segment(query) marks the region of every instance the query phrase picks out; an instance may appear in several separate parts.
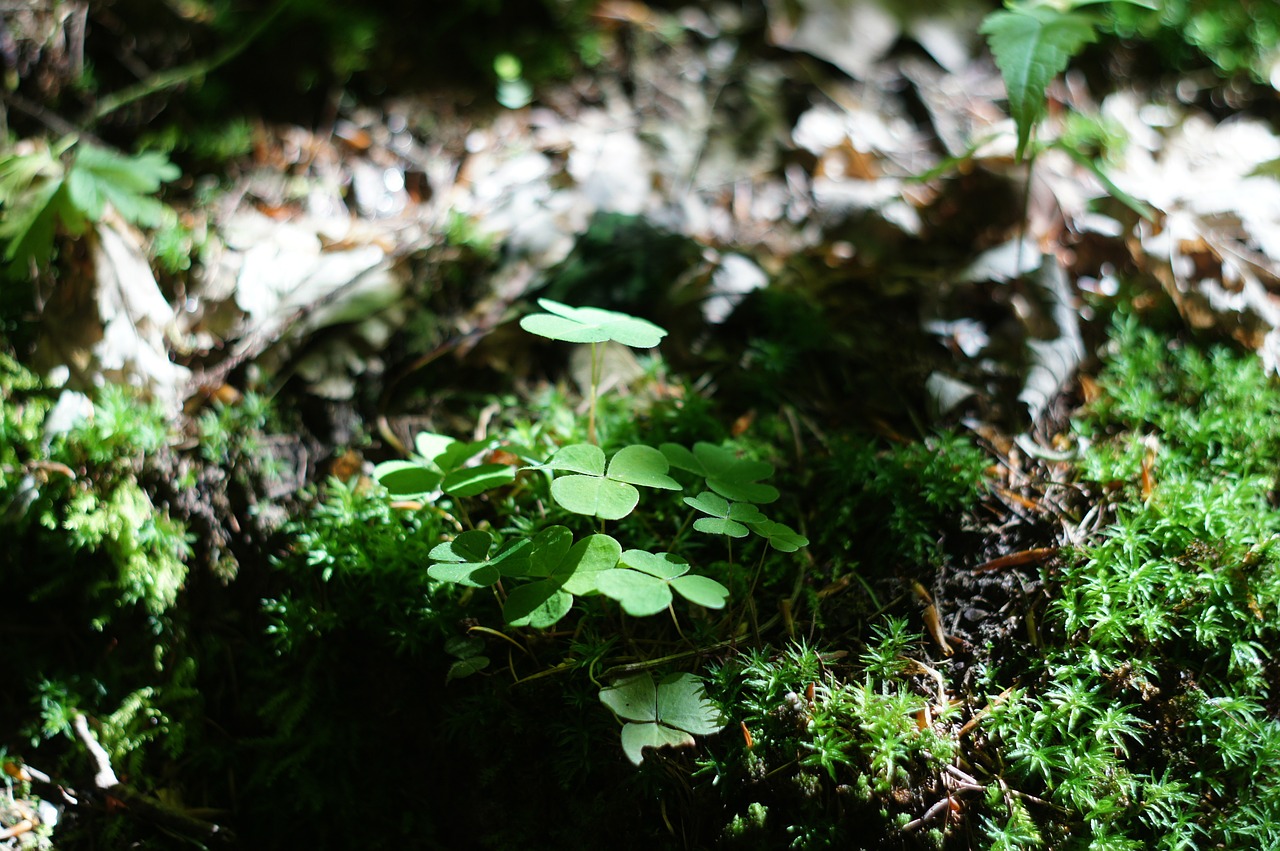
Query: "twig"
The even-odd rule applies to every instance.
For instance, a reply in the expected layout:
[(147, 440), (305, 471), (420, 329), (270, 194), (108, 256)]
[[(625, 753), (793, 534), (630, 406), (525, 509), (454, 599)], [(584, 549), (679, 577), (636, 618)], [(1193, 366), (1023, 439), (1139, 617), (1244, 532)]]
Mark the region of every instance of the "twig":
[(110, 764), (109, 755), (89, 730), (87, 718), (83, 713), (76, 713), (73, 718), (73, 728), (84, 744), (91, 756), (97, 769), (94, 779), (96, 787), (103, 790), (112, 788), (119, 785), (119, 781)]
[(149, 95), (201, 78), (234, 58), (242, 52), (267, 29), (293, 0), (279, 0), (276, 4), (238, 39), (206, 59), (157, 73), (100, 100), (88, 118), (87, 124), (92, 125), (111, 113)]

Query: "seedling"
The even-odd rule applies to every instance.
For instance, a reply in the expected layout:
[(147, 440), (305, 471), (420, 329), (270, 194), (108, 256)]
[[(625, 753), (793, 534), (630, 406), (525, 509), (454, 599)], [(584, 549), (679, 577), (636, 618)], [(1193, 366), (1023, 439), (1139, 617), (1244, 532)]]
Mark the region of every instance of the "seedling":
[(553, 340), (591, 345), (591, 370), (588, 424), (588, 441), (596, 444), (596, 407), (600, 375), (601, 362), (598, 344), (611, 341), (635, 348), (654, 348), (668, 332), (650, 322), (618, 312), (596, 308), (574, 308), (549, 299), (539, 299), (538, 303), (547, 313), (532, 314), (523, 318), (520, 323), (524, 330)]

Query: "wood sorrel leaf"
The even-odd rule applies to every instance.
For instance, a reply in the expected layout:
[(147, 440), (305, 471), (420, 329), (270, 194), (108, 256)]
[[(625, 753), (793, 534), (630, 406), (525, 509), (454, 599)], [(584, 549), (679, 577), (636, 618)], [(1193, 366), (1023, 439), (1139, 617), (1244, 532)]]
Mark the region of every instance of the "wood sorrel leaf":
[(446, 474), (441, 483), (441, 489), (446, 493), (461, 498), (470, 497), (509, 484), (515, 480), (517, 469), (510, 465), (493, 464), (484, 464), (473, 467), (465, 467)]
[(570, 512), (612, 520), (620, 519), (629, 515), (639, 502), (639, 492), (631, 485), (598, 477), (582, 475), (556, 477), (551, 486), (551, 494), (558, 504)]
[(601, 594), (618, 601), (626, 613), (635, 617), (643, 617), (655, 614), (667, 608), (673, 598), (667, 581), (635, 570), (615, 569), (600, 574), (596, 580), (596, 587)]
[(388, 491), (393, 497), (406, 498), (423, 496), (436, 490), (442, 479), (441, 474), (424, 466), (418, 462), (406, 460), (391, 460), (379, 464), (374, 468), (373, 475)]
[(610, 461), (607, 474), (610, 479), (648, 487), (673, 490), (681, 490), (680, 484), (666, 474), (671, 466), (660, 450), (646, 445), (631, 445), (619, 450)]
[(730, 592), (725, 586), (709, 577), (698, 575), (684, 575), (673, 579), (670, 584), (677, 592), (687, 600), (710, 609), (722, 609), (725, 605)]
[(564, 577), (564, 591), (580, 596), (597, 592), (597, 578), (605, 573), (612, 571), (618, 564), (622, 546), (613, 538), (602, 534), (594, 534), (575, 543), (553, 575)]
[(508, 596), (503, 610), (504, 618), (509, 625), (542, 628), (550, 627), (563, 618), (571, 610), (573, 599), (572, 595), (562, 590), (558, 580), (546, 579), (520, 586), (512, 590)]
[(756, 523), (766, 520), (765, 516), (751, 503), (730, 503), (718, 494), (704, 491), (694, 498), (685, 498), (684, 502), (693, 508), (713, 516), (699, 519), (694, 522), (694, 528), (705, 533), (726, 535), (737, 538), (745, 537), (749, 534), (748, 523)]
[(655, 324), (623, 313), (596, 308), (575, 308), (547, 299), (539, 299), (538, 304), (548, 313), (532, 314), (521, 319), (520, 325), (524, 330), (550, 339), (575, 343), (597, 343), (612, 341), (636, 348), (651, 348), (658, 345), (667, 332)]
[(621, 555), (620, 564), (624, 566), (650, 575), (662, 579), (669, 579), (684, 574), (690, 569), (687, 561), (680, 556), (669, 553), (654, 553), (637, 549), (630, 549)]
[(751, 525), (752, 530), (766, 539), (771, 547), (782, 552), (793, 552), (802, 547), (808, 546), (809, 542), (807, 538), (799, 534), (784, 524), (767, 520)]
[(516, 541), (505, 547), (490, 559), (488, 553), (492, 543), (492, 535), (482, 530), (471, 530), (461, 534), (451, 541), (437, 545), (427, 554), (435, 563), (428, 568), (428, 575), (439, 581), (450, 582), (472, 587), (483, 587), (491, 585), (504, 575), (524, 575), (527, 570), (531, 542), (527, 539)]
[(774, 467), (766, 462), (748, 460), (739, 458), (730, 450), (709, 443), (698, 442), (692, 451), (678, 444), (668, 443), (661, 444), (661, 451), (673, 467), (694, 473), (705, 478), (707, 487), (723, 497), (736, 502), (766, 504), (774, 501), (780, 496), (776, 488), (758, 481), (773, 475)]
[(686, 673), (669, 675), (655, 685), (650, 675), (646, 672), (625, 679), (601, 691), (600, 698), (619, 717), (628, 721), (621, 732), (624, 751), (634, 765), (642, 763), (644, 747), (682, 746), (694, 744), (692, 734), (706, 735), (718, 731), (722, 726), (719, 713), (706, 697), (701, 682), (696, 676)]
[(558, 450), (547, 463), (547, 467), (553, 470), (598, 476), (603, 476), (605, 472), (605, 456), (603, 450), (592, 444), (583, 443), (567, 445)]

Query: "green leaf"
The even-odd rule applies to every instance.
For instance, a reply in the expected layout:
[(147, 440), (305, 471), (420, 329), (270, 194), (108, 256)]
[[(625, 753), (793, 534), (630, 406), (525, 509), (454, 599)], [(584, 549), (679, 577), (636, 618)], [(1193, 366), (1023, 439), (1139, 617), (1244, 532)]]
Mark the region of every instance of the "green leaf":
[(558, 504), (570, 512), (612, 520), (620, 519), (630, 514), (639, 502), (639, 492), (631, 485), (593, 476), (572, 475), (556, 478), (551, 484), (551, 494)]
[(446, 683), (470, 676), (487, 667), (490, 663), (489, 658), (484, 656), (471, 656), (453, 663), (448, 670), (446, 677)]
[(512, 626), (529, 626), (535, 628), (547, 628), (561, 620), (572, 608), (573, 596), (561, 589), (559, 580), (541, 580), (514, 588), (508, 596), (503, 611), (505, 621)]
[(532, 576), (545, 577), (552, 575), (568, 553), (572, 546), (572, 533), (567, 527), (556, 525), (542, 530), (533, 540), (529, 558), (528, 575)]
[(750, 533), (747, 524), (763, 522), (767, 518), (753, 505), (749, 503), (731, 503), (715, 493), (703, 492), (695, 498), (685, 498), (684, 502), (693, 508), (713, 516), (699, 519), (694, 522), (694, 528), (705, 533), (725, 535), (737, 538), (745, 537)]
[(484, 640), (476, 636), (470, 635), (455, 635), (448, 639), (444, 646), (445, 652), (460, 659), (466, 659), (478, 655), (483, 651), (485, 644)]
[(1060, 11), (1048, 6), (1019, 6), (1011, 9), (993, 12), (984, 19), (979, 31), (988, 37), (991, 49), (1005, 82), (1011, 110), (1018, 132), (1017, 156), (1021, 160), (1029, 143), (1032, 129), (1043, 115), (1049, 82), (1066, 68), (1069, 62), (1084, 46), (1097, 39), (1096, 20), (1087, 14)]
[(623, 750), (634, 765), (642, 763), (644, 747), (685, 746), (695, 743), (691, 734), (707, 735), (718, 731), (723, 726), (718, 712), (705, 696), (702, 683), (696, 676), (686, 673), (668, 675), (655, 687), (651, 676), (646, 672), (625, 679), (601, 691), (600, 698), (605, 705), (626, 722), (622, 731)]
[(451, 541), (437, 545), (427, 555), (435, 562), (427, 570), (428, 575), (439, 581), (455, 583), (470, 587), (485, 587), (493, 584), (502, 576), (518, 576), (527, 574), (532, 542), (527, 539), (518, 540), (504, 547), (490, 559), (488, 554), (493, 538), (487, 531), (471, 530), (462, 533)]
[(668, 581), (635, 570), (613, 569), (597, 576), (596, 585), (600, 593), (619, 602), (626, 613), (635, 617), (645, 617), (661, 612), (669, 606), (673, 599)]
[(547, 464), (550, 469), (588, 475), (601, 476), (605, 475), (605, 454), (598, 446), (591, 444), (572, 444), (563, 447), (556, 452)]
[(418, 462), (405, 460), (391, 460), (376, 465), (372, 474), (388, 491), (393, 496), (403, 498), (419, 497), (435, 491), (441, 483), (442, 477), (440, 473), (429, 469)]
[(555, 570), (554, 575), (564, 577), (564, 589), (571, 594), (580, 595), (595, 593), (597, 589), (597, 580), (599, 576), (614, 569), (618, 563), (621, 552), (621, 545), (609, 535), (595, 534), (587, 537), (574, 544), (561, 564)]
[(532, 314), (521, 319), (521, 327), (532, 333), (555, 340), (577, 343), (598, 343), (612, 341), (636, 348), (651, 348), (658, 345), (667, 332), (653, 323), (618, 312), (595, 308), (575, 308), (547, 299), (539, 299), (538, 304), (548, 313)]
[(784, 524), (766, 520), (751, 525), (752, 530), (766, 539), (771, 547), (782, 552), (793, 552), (802, 547), (808, 546), (809, 542), (807, 538), (799, 534)]
[(690, 602), (711, 609), (720, 609), (724, 608), (730, 592), (725, 586), (709, 577), (698, 575), (684, 575), (673, 579), (670, 584), (673, 589)]
[(445, 453), (451, 447), (459, 442), (455, 439), (444, 435), (427, 432), (419, 432), (415, 438), (415, 451), (425, 459), (434, 463), (438, 457)]
[(680, 489), (679, 483), (667, 476), (669, 465), (662, 453), (652, 447), (641, 445), (624, 447), (612, 457), (606, 474), (605, 455), (599, 447), (591, 444), (572, 444), (557, 451), (545, 466), (556, 471), (567, 471), (575, 474), (554, 478), (550, 493), (559, 505), (571, 512), (608, 519), (620, 519), (631, 513), (639, 502), (639, 493), (632, 484), (665, 489)]
[(444, 477), (440, 487), (444, 492), (460, 498), (470, 497), (509, 484), (515, 480), (517, 469), (509, 465), (495, 464), (484, 464), (452, 471)]
[(667, 443), (661, 444), (661, 451), (673, 467), (691, 472), (703, 477), (711, 490), (734, 502), (765, 504), (775, 501), (779, 496), (777, 489), (769, 485), (762, 484), (758, 481), (773, 475), (774, 469), (770, 463), (740, 459), (730, 450), (709, 443), (698, 442), (692, 451), (677, 444)]
[(637, 549), (631, 549), (621, 554), (620, 563), (626, 567), (646, 573), (651, 576), (661, 579), (669, 579), (685, 574), (690, 568), (688, 562), (680, 556), (669, 553), (654, 553)]

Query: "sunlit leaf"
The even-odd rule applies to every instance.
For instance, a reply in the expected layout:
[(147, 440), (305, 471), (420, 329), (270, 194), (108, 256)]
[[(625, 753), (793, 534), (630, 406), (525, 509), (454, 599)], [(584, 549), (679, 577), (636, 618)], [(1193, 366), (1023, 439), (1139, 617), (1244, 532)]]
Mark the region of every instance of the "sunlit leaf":
[(672, 588), (687, 600), (693, 603), (712, 609), (720, 609), (724, 608), (730, 592), (724, 585), (709, 577), (698, 575), (684, 575), (673, 579), (670, 584)]
[(1084, 46), (1097, 38), (1095, 18), (1082, 13), (1063, 11), (1047, 5), (1021, 5), (1010, 9), (993, 12), (983, 21), (979, 31), (988, 37), (991, 49), (1005, 82), (1011, 111), (1018, 131), (1017, 156), (1022, 158), (1029, 142), (1032, 129), (1044, 114), (1047, 87), (1052, 79), (1066, 68), (1069, 62)]
[(468, 467), (450, 472), (442, 479), (441, 488), (445, 493), (462, 498), (470, 497), (509, 484), (515, 480), (517, 469), (509, 465), (491, 464), (484, 464), (473, 467)]
[(593, 476), (572, 475), (555, 478), (551, 486), (551, 494), (558, 504), (570, 512), (612, 520), (620, 519), (629, 515), (639, 502), (639, 492), (631, 485)]
[(723, 725), (718, 711), (705, 696), (702, 683), (696, 676), (687, 673), (673, 674), (664, 678), (655, 686), (651, 675), (646, 672), (629, 677), (601, 691), (600, 698), (613, 712), (626, 721), (621, 735), (624, 752), (634, 764), (639, 765), (643, 759), (643, 749), (647, 747), (682, 746), (692, 745), (695, 741), (690, 734), (707, 735), (718, 731)]
[(546, 313), (528, 315), (521, 319), (521, 327), (532, 333), (555, 340), (577, 343), (599, 343), (610, 341), (637, 348), (651, 348), (658, 345), (667, 332), (653, 323), (618, 312), (595, 308), (575, 308), (547, 299), (539, 299), (538, 304)]
[(388, 491), (393, 496), (401, 498), (418, 497), (435, 491), (441, 483), (442, 477), (440, 473), (430, 469), (417, 462), (405, 460), (391, 460), (376, 465), (372, 474)]

